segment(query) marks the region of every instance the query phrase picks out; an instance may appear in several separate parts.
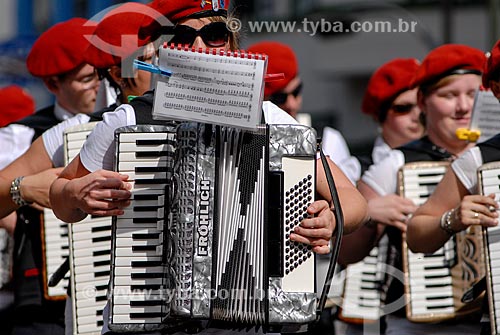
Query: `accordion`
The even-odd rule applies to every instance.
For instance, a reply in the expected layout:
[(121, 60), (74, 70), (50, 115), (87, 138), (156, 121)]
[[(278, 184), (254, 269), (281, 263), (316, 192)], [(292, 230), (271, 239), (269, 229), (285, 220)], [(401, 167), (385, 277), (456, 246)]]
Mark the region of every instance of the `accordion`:
[(306, 209), (315, 200), (316, 138), (313, 128), (297, 125), (264, 125), (254, 132), (224, 127), (190, 123), (183, 123), (174, 130), (158, 126), (138, 126), (121, 128), (116, 131), (116, 171), (129, 175), (132, 186), (132, 203), (123, 216), (113, 217), (109, 328), (116, 331), (146, 331), (164, 328), (180, 320), (219, 320), (231, 324), (268, 327), (305, 324), (316, 320), (315, 259), (310, 247), (290, 240), (289, 235), (307, 214)]
[[(67, 225), (67, 233), (69, 240), (66, 241), (69, 252), (69, 263), (73, 326), (73, 334), (77, 335), (84, 334), (100, 334), (103, 323), (103, 311), (107, 301), (107, 290), (109, 282), (111, 251), (111, 217), (94, 217), (90, 216), (79, 222)], [(89, 134), (95, 126), (96, 122), (69, 127), (63, 133), (65, 162), (69, 162), (78, 155)]]
[[(461, 301), (464, 293), (478, 280), (484, 275), (481, 258), (483, 249), (480, 231), (479, 227), (472, 227), (468, 230), (457, 234), (448, 240), (443, 247), (431, 254), (415, 253), (410, 251), (403, 236), (403, 268), (405, 275), (405, 293), (407, 301), (406, 309), (408, 320), (415, 322), (436, 322), (454, 318), (478, 311), (481, 305), (476, 303), (465, 304)], [(446, 171), (449, 162), (419, 162), (404, 165), (400, 170), (398, 176), (399, 194), (404, 197), (410, 199), (417, 205), (422, 205), (432, 193)]]
[[(69, 239), (68, 224), (58, 219), (51, 209), (44, 208), (41, 222), (41, 226), (43, 271), (43, 285), (45, 298), (49, 300), (61, 300), (66, 299), (66, 294), (69, 284), (70, 279), (67, 275), (55, 285), (49, 284), (51, 276), (58, 270), (60, 265), (66, 261), (69, 256)], [(94, 127), (96, 123), (89, 123), (70, 127), (63, 132), (64, 162), (66, 166), (79, 152), (88, 135)]]
[(383, 305), (385, 298), (385, 293), (383, 288), (387, 273), (388, 273), (387, 266), (390, 250), (388, 236), (384, 235), (379, 242), (362, 261), (347, 266), (345, 270), (344, 288), (341, 301), (339, 315), (339, 319), (349, 323), (360, 324), (378, 321), (382, 315)]
[[(500, 291), (499, 287), (500, 281), (500, 273), (498, 263), (498, 250), (500, 250), (500, 226), (483, 228), (483, 236), (485, 255), (486, 272), (487, 290), (491, 328), (491, 334), (500, 334), (500, 317), (499, 308)], [(486, 195), (494, 193), (496, 201), (499, 201), (500, 187), (499, 177), (500, 175), (500, 162), (493, 162), (484, 164), (478, 168), (478, 185), (480, 194)]]

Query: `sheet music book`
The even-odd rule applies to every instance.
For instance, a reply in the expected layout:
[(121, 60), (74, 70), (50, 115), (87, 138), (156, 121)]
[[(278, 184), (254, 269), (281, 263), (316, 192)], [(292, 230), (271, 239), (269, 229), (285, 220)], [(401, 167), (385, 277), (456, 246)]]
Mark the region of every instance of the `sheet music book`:
[(267, 65), (267, 56), (247, 53), (243, 51), (233, 52), (216, 51), (211, 49), (201, 51), (165, 45), (160, 48), (160, 68), (170, 69), (172, 73), (171, 77), (164, 76), (160, 77), (156, 86), (153, 119), (161, 119), (201, 122), (250, 129), (255, 129), (261, 122), (264, 85), (264, 77)]
[(469, 129), (457, 129), (457, 135), (459, 138), (473, 142), (484, 142), (498, 133), (500, 133), (500, 104), (498, 100), (491, 91), (478, 90), (476, 93), (474, 102), (472, 115)]

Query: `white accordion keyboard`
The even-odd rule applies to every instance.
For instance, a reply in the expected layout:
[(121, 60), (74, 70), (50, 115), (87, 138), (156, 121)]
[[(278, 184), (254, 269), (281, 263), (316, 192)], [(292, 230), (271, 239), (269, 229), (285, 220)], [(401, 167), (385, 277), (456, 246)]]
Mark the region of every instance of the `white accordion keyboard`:
[[(103, 323), (103, 310), (106, 303), (106, 291), (109, 280), (111, 227), (111, 218), (96, 218), (88, 217), (81, 221), (68, 225), (69, 247), (69, 257), (72, 307), (73, 329), (73, 334), (100, 334)], [(88, 123), (67, 128), (64, 132), (64, 148), (65, 162), (68, 163), (78, 155), (89, 134), (97, 123)]]
[[(404, 240), (403, 243), (403, 257), (404, 271), (408, 274), (405, 285), (407, 296), (407, 318), (413, 321), (424, 321), (436, 319), (443, 315), (452, 315), (454, 311), (452, 278), (451, 280), (451, 268), (455, 260), (454, 249), (454, 240), (452, 239), (441, 248), (432, 254), (414, 253), (409, 250)], [(446, 171), (449, 162), (420, 162), (407, 164), (401, 168), (399, 175), (400, 195), (411, 200), (418, 206), (422, 205), (432, 193)]]
[(389, 247), (388, 235), (384, 235), (376, 247), (371, 250), (369, 255), (359, 262), (354, 264), (348, 265), (345, 271), (345, 277), (344, 290), (339, 314), (339, 318), (346, 322), (353, 323), (360, 323), (380, 320), (383, 297), (382, 287), (386, 276), (386, 270)]
[[(488, 297), (491, 328), (491, 334), (500, 334), (500, 244), (500, 226), (483, 228), (486, 268), (487, 290)], [(482, 165), (478, 170), (478, 183), (480, 193), (484, 195), (495, 194), (496, 202), (500, 201), (500, 162), (492, 162)]]
[[(44, 282), (44, 293), (46, 298), (50, 300), (65, 299), (70, 279), (70, 275), (65, 276), (56, 286), (52, 287), (48, 285), (49, 280), (62, 263), (64, 263), (69, 256), (69, 229), (67, 224), (57, 218), (51, 209), (44, 208), (44, 218), (42, 224), (42, 241), (44, 256), (42, 257), (44, 264), (43, 278)], [(64, 155), (64, 161), (66, 166), (79, 152), (87, 137), (95, 125), (95, 123), (89, 123), (75, 126), (66, 129), (63, 135)]]
[(164, 215), (166, 202), (165, 193), (170, 184), (173, 161), (175, 132), (168, 132), (169, 128), (157, 126), (139, 126), (116, 132), (117, 151), (117, 171), (128, 175), (132, 186), (131, 204), (123, 215), (113, 218), (112, 262), (111, 285), (111, 324), (135, 324), (147, 331), (149, 324), (161, 324), (169, 314), (167, 284), (165, 278), (167, 270), (164, 258)]
[(68, 225), (57, 218), (51, 209), (44, 208), (43, 213), (43, 221), (41, 224), (42, 228), (41, 228), (43, 251), (43, 278), (44, 294), (46, 299), (51, 300), (62, 300), (66, 298), (69, 281), (69, 274), (60, 281), (56, 286), (52, 287), (48, 285), (50, 278), (59, 267), (69, 257), (68, 229)]

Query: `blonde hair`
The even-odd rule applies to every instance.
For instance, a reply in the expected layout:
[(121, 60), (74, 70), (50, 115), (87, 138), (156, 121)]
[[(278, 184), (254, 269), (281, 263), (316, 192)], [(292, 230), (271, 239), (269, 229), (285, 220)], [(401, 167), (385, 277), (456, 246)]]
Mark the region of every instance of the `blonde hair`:
[[(426, 97), (433, 93), (435, 91), (449, 84), (457, 78), (461, 76), (461, 74), (453, 74), (444, 77), (434, 82), (429, 83), (429, 84), (422, 85), (419, 87), (419, 91), (421, 92), (424, 97)], [(477, 76), (480, 77), (480, 75)]]

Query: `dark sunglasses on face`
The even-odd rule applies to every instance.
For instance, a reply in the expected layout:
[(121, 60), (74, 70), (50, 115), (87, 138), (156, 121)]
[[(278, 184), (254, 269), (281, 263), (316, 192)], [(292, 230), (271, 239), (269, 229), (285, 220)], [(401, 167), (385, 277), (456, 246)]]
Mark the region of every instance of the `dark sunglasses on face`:
[(229, 32), (227, 28), (226, 23), (222, 22), (213, 22), (197, 30), (186, 25), (178, 25), (174, 27), (173, 31), (174, 35), (169, 42), (170, 43), (192, 46), (196, 38), (196, 37), (200, 36), (205, 44), (210, 47), (221, 47), (225, 45), (229, 38)]
[(416, 106), (415, 104), (401, 104), (399, 105), (392, 105), (391, 108), (395, 113), (402, 114), (407, 113), (412, 111)]
[(270, 97), (270, 101), (277, 105), (281, 105), (285, 103), (287, 100), (289, 95), (293, 95), (296, 99), (300, 94), (302, 89), (302, 83), (300, 83), (293, 91), (289, 93), (279, 92), (271, 95)]

